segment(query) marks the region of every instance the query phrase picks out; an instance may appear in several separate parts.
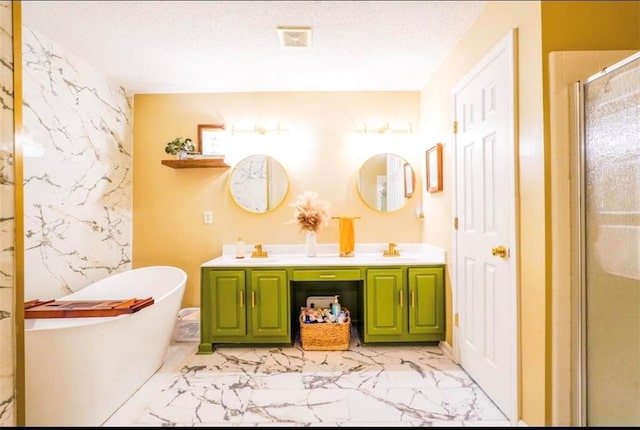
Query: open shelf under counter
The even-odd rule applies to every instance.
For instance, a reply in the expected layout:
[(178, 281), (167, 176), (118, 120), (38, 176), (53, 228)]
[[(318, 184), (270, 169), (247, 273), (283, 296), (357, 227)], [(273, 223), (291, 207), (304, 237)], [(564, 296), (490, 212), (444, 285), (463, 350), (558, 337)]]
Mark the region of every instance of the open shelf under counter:
[(222, 159), (219, 159), (169, 159), (161, 160), (161, 164), (173, 168), (227, 168), (231, 167)]

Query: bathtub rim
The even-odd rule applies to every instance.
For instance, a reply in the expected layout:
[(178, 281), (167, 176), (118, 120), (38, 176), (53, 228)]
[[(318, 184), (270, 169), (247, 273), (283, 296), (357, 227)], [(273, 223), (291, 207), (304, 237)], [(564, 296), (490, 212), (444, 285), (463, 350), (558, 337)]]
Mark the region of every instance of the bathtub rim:
[[(153, 307), (157, 303), (173, 294), (178, 290), (186, 287), (187, 273), (179, 267), (166, 265), (155, 265), (153, 266), (143, 266), (123, 271), (109, 276), (93, 282), (85, 287), (86, 288), (106, 280), (125, 276), (134, 271), (150, 271), (153, 269), (170, 269), (181, 274), (181, 280), (172, 288), (162, 295), (157, 297), (153, 297), (155, 303), (132, 313), (106, 317), (91, 317), (69, 318), (24, 318), (24, 327), (25, 333), (48, 330), (57, 330), (70, 329), (85, 326), (89, 326), (108, 323), (118, 319), (130, 317)], [(73, 298), (75, 292), (59, 299), (64, 300), (68, 298)], [(111, 300), (112, 298), (105, 297), (104, 300)]]

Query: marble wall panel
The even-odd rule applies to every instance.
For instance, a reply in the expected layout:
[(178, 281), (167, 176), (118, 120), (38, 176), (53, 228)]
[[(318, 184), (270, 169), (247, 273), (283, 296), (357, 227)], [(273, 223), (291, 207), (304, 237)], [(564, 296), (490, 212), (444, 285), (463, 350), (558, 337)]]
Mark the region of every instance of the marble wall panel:
[(25, 26), (23, 30), (24, 116), (25, 143), (24, 148), (25, 262), (25, 299), (55, 299), (80, 289), (102, 278), (131, 268), (132, 208), (132, 106), (124, 88), (46, 37)]

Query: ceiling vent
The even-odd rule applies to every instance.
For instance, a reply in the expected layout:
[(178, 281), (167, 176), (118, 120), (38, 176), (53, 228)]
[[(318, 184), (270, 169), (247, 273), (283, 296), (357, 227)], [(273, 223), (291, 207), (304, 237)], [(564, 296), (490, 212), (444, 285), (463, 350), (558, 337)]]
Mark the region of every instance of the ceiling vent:
[(311, 46), (311, 27), (286, 27), (282, 26), (278, 28), (278, 34), (281, 48), (306, 48)]

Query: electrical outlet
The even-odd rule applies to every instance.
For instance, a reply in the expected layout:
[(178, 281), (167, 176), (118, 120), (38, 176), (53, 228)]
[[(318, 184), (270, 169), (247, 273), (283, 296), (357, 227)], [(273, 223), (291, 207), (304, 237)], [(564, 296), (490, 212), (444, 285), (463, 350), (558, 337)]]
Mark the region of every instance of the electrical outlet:
[(206, 224), (211, 224), (213, 216), (212, 211), (205, 211), (203, 214), (203, 222)]

